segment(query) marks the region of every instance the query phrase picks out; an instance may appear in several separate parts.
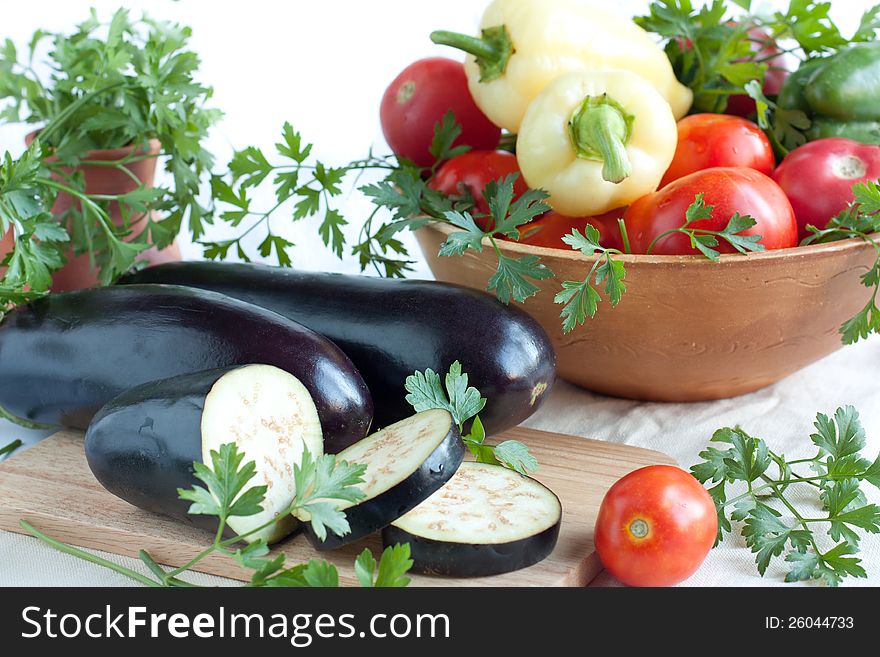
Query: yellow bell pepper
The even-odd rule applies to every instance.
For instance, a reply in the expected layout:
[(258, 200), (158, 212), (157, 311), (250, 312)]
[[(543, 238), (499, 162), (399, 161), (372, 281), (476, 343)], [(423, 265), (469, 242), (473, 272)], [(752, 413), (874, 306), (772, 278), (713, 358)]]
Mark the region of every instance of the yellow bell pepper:
[(586, 0), (494, 0), (485, 11), (481, 24), (482, 38), (441, 31), (432, 33), (431, 38), (436, 43), (453, 46), (468, 53), (465, 64), (470, 90), (477, 105), (496, 125), (516, 134), (529, 104), (545, 86), (561, 74), (581, 70), (629, 70), (650, 82), (670, 105), (676, 118), (682, 118), (691, 106), (693, 95), (690, 89), (678, 82), (666, 55), (652, 37), (630, 20), (604, 10)]
[(549, 203), (559, 213), (569, 216), (594, 216), (628, 204), (640, 197), (656, 190), (675, 153), (677, 138), (676, 121), (669, 105), (656, 89), (641, 77), (626, 71), (594, 71), (567, 74), (558, 78), (541, 92), (530, 105), (520, 128), (517, 144), (517, 158), (524, 178), (530, 187), (544, 189), (550, 194)]

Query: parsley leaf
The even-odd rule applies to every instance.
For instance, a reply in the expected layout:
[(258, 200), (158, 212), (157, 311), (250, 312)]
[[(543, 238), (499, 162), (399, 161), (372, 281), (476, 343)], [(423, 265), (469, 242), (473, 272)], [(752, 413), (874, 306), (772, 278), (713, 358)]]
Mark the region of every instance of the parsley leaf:
[(484, 408), (487, 400), (481, 397), (477, 389), (468, 385), (468, 374), (463, 372), (460, 362), (456, 360), (451, 365), (445, 377), (445, 391), (441, 384), (440, 375), (429, 368), (422, 372), (416, 372), (405, 380), (405, 389), (407, 390), (406, 401), (418, 412), (437, 408), (449, 411), (455, 423), (461, 427)]
[(459, 138), (462, 132), (462, 128), (457, 122), (453, 111), (449, 110), (435, 126), (434, 136), (428, 152), (434, 157), (436, 162), (439, 163), (470, 151), (470, 147), (466, 145), (461, 145), (453, 147), (454, 142)]
[(405, 576), (414, 563), (410, 557), (410, 544), (396, 545), (384, 548), (376, 572), (376, 561), (369, 549), (365, 549), (358, 557), (355, 563), (355, 572), (361, 586), (367, 588), (393, 588), (406, 587), (411, 579)]
[(502, 303), (509, 304), (512, 299), (521, 303), (539, 292), (540, 288), (532, 282), (554, 277), (553, 272), (540, 262), (540, 257), (533, 255), (529, 255), (513, 258), (504, 255), (498, 251), (498, 268), (489, 281), (487, 289), (495, 291), (498, 298)]
[(522, 474), (537, 470), (538, 464), (525, 445), (518, 441), (508, 440), (494, 446), (485, 443), (486, 433), (478, 414), (485, 406), (487, 400), (481, 397), (477, 389), (468, 385), (468, 375), (463, 372), (460, 362), (455, 360), (445, 378), (445, 391), (439, 375), (429, 368), (422, 372), (416, 372), (406, 378), (405, 387), (407, 391), (406, 401), (418, 412), (436, 408), (448, 410), (462, 433), (465, 424), (473, 418), (470, 433), (462, 436), (464, 444), (479, 462), (505, 466)]
[(327, 534), (327, 529), (340, 536), (347, 534), (350, 528), (344, 512), (339, 509), (338, 502), (356, 503), (364, 498), (364, 493), (355, 486), (364, 481), (363, 476), (367, 466), (360, 464), (352, 464), (345, 461), (337, 461), (335, 455), (325, 454), (314, 458), (308, 449), (304, 449), (300, 463), (293, 466), (294, 479), (296, 492), (291, 512), (302, 521), (310, 523), (317, 536), (323, 540)]
[(251, 487), (243, 495), (241, 493), (245, 486), (256, 474), (256, 465), (252, 460), (243, 465), (244, 453), (238, 451), (237, 446), (233, 443), (221, 445), (219, 451), (210, 450), (212, 464), (210, 468), (204, 464), (197, 462), (193, 463), (195, 477), (202, 481), (208, 488), (196, 485), (189, 489), (178, 489), (179, 498), (193, 502), (189, 510), (191, 514), (214, 515), (224, 519), (233, 516), (247, 516), (259, 513), (267, 490), (266, 486)]
[(495, 458), (507, 467), (521, 474), (526, 475), (538, 469), (538, 462), (525, 445), (518, 441), (508, 440), (502, 442), (495, 446), (494, 453)]

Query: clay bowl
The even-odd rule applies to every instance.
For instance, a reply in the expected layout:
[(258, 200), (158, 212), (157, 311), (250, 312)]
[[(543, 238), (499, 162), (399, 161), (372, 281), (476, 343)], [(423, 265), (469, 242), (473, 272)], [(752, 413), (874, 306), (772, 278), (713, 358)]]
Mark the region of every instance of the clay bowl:
[[(718, 264), (696, 256), (625, 256), (627, 292), (616, 309), (603, 300), (595, 317), (565, 336), (562, 331), (559, 306), (552, 301), (563, 280), (583, 280), (594, 259), (570, 250), (544, 248), (498, 240), (501, 251), (507, 256), (538, 255), (557, 277), (537, 282), (542, 291), (523, 306), (547, 331), (557, 351), (559, 375), (572, 383), (606, 395), (643, 400), (679, 402), (727, 398), (758, 390), (841, 348), (840, 325), (866, 305), (871, 293), (858, 279), (874, 263), (874, 249), (862, 239), (754, 254), (722, 256)], [(496, 255), (488, 244), (481, 254), (469, 251), (462, 257), (438, 257), (438, 249), (455, 227), (434, 222), (417, 231), (417, 238), (435, 278), (483, 290), (497, 265)]]

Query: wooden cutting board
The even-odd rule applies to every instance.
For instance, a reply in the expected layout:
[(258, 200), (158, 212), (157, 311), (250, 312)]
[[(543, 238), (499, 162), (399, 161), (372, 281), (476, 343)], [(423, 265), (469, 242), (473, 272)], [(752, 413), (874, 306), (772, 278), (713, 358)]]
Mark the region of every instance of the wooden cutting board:
[[(53, 537), (74, 545), (135, 557), (140, 549), (146, 549), (158, 562), (171, 566), (181, 566), (211, 543), (210, 534), (134, 507), (105, 491), (90, 473), (82, 448), (82, 433), (60, 432), (0, 464), (0, 529), (24, 533), (18, 522), (23, 519)], [(585, 586), (602, 570), (593, 546), (593, 527), (601, 500), (609, 487), (622, 475), (649, 464), (676, 464), (671, 457), (654, 451), (517, 427), (497, 439), (517, 439), (527, 444), (541, 465), (535, 477), (554, 491), (563, 503), (563, 519), (557, 549), (544, 561), (529, 568), (498, 576), (467, 579), (413, 576), (413, 585), (432, 586)], [(323, 557), (338, 566), (341, 585), (357, 585), (352, 565), (357, 554), (369, 546), (377, 555), (381, 548), (378, 535), (334, 552), (317, 553), (301, 536), (287, 540), (278, 548), (286, 552), (289, 565)], [(203, 572), (236, 579), (248, 579), (236, 563), (222, 556), (211, 556), (196, 567)]]

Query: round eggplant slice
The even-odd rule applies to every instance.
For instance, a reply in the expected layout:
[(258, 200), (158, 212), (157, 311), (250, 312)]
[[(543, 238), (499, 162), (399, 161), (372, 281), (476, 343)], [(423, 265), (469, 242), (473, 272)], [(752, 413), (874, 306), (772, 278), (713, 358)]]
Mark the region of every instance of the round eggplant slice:
[(409, 417), (371, 435), (339, 453), (336, 460), (366, 465), (365, 480), (359, 487), (366, 497), (358, 503), (341, 505), (350, 526), (351, 532), (341, 537), (329, 531), (324, 541), (317, 536), (309, 523), (304, 523), (304, 532), (313, 546), (320, 550), (334, 549), (358, 540), (383, 528), (427, 499), (449, 480), (462, 462), (465, 449), (458, 429), (449, 411), (433, 409)]
[[(314, 400), (301, 381), (283, 370), (267, 365), (248, 365), (243, 367), (219, 369), (175, 377), (138, 386), (113, 399), (98, 412), (86, 433), (85, 452), (94, 476), (109, 492), (140, 508), (167, 515), (215, 532), (218, 524), (215, 516), (189, 514), (190, 502), (178, 499), (177, 489), (205, 485), (193, 475), (193, 461), (212, 466), (211, 452), (233, 442), (244, 455), (241, 465), (254, 460), (257, 472), (245, 487), (268, 486), (260, 514), (228, 518), (228, 526), (239, 536), (286, 512), (294, 498), (293, 465), (299, 463), (305, 447), (315, 456), (323, 453), (322, 430)], [(251, 541), (261, 538), (273, 543), (293, 531), (299, 523), (289, 514), (275, 525), (247, 537)]]
[(466, 461), (441, 489), (417, 507), (383, 530), (383, 545), (409, 544), (415, 572), (456, 577), (474, 577), (500, 574), (524, 568), (540, 562), (552, 552), (556, 544), (561, 524), (562, 508), (558, 496), (537, 481), (500, 466)]

